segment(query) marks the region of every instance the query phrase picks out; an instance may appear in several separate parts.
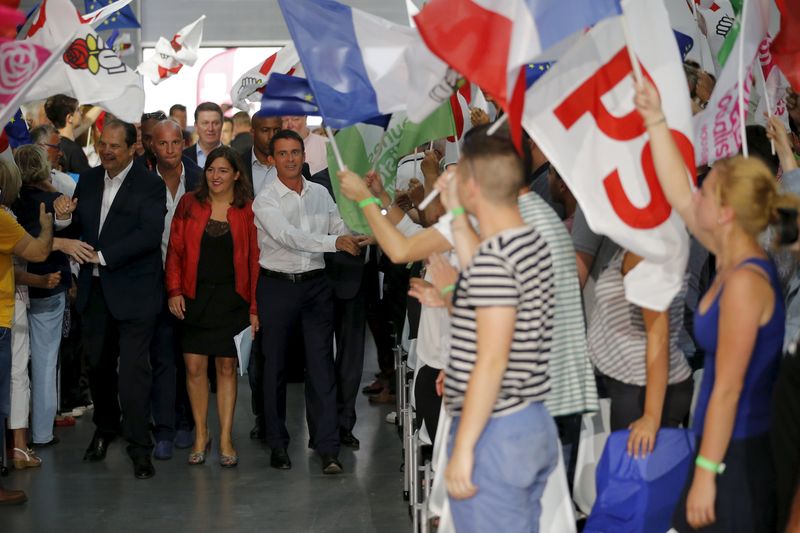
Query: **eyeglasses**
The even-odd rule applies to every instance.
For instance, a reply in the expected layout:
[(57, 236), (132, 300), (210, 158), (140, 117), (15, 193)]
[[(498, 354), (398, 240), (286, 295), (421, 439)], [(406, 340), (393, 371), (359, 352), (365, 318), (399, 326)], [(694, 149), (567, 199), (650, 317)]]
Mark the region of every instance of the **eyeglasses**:
[(58, 145), (47, 143), (37, 143), (41, 146), (42, 146), (54, 149), (55, 150), (61, 150), (60, 146)]
[(157, 112), (146, 113), (142, 114), (141, 119), (141, 123), (152, 119), (160, 121), (168, 119), (166, 115), (163, 111), (155, 111)]

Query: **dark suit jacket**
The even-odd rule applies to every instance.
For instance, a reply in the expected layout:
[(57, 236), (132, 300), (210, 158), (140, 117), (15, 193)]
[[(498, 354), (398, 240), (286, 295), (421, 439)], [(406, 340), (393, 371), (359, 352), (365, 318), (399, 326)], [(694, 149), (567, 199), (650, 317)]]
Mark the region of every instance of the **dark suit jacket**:
[(244, 153), (248, 151), (252, 148), (253, 144), (253, 136), (248, 132), (238, 134), (231, 140), (230, 147), (236, 151), (240, 153)]
[[(360, 288), (364, 271), (366, 252), (365, 247), (359, 256), (353, 256), (345, 252), (325, 253), (326, 273), (331, 283), (336, 299), (350, 299), (356, 296)], [(333, 191), (328, 170), (324, 169), (310, 177), (310, 181), (321, 185), (327, 189), (332, 198), (336, 201)]]
[(183, 154), (184, 158), (188, 158), (197, 166), (197, 145), (195, 144), (183, 150)]
[(201, 179), (203, 179), (203, 170), (194, 162), (189, 158), (183, 155), (182, 162), (184, 166), (185, 180), (185, 187), (187, 193), (195, 190), (199, 184)]
[[(118, 320), (138, 319), (157, 314), (160, 310), (164, 294), (162, 261), (160, 248), (166, 210), (166, 191), (162, 179), (146, 170), (140, 162), (135, 162), (116, 195), (107, 216), (101, 232), (99, 230), (105, 171), (101, 166), (82, 174), (74, 195), (79, 201), (70, 225), (63, 233), (80, 238), (103, 254), (107, 266), (99, 266), (100, 280), (107, 305), (113, 317)], [(91, 288), (93, 264), (83, 264), (78, 279), (77, 311), (82, 312), (86, 309)]]

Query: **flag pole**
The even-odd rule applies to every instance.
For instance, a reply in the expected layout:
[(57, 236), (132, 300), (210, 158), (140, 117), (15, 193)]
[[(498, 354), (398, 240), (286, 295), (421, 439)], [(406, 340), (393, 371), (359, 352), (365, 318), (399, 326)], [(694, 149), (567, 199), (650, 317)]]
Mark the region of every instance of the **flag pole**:
[(746, 136), (746, 113), (744, 107), (744, 48), (745, 28), (747, 9), (747, 0), (742, 0), (742, 15), (739, 33), (737, 39), (739, 40), (738, 67), (738, 98), (739, 114), (741, 134), (742, 152), (745, 158), (749, 158), (749, 153)]
[[(498, 130), (508, 119), (508, 113), (505, 113), (491, 125), (487, 131), (487, 135), (490, 136), (494, 135)], [(459, 150), (457, 147), (457, 151)], [(459, 156), (460, 158), (460, 153)]]
[(333, 133), (332, 129), (326, 125), (325, 130), (327, 134), (338, 165), (340, 170), (348, 170), (344, 163)]
[(621, 18), (624, 36), (626, 43), (626, 47), (632, 67), (635, 80), (638, 86), (642, 81), (642, 73), (640, 64), (635, 53), (635, 48), (632, 36), (630, 32), (627, 15), (623, 10), (623, 15)]
[[(765, 78), (763, 71), (763, 69), (760, 64), (760, 58), (759, 60), (759, 64), (756, 69), (757, 71), (757, 76), (760, 80), (763, 91), (763, 96), (767, 110), (768, 117), (770, 118), (773, 116), (772, 109)], [(770, 140), (772, 156), (776, 154), (774, 140)]]
[(704, 57), (702, 47), (700, 46), (701, 42), (697, 8), (696, 3), (692, 0), (690, 2), (695, 23), (695, 30), (694, 34), (695, 41), (699, 55), (701, 69), (705, 72)]

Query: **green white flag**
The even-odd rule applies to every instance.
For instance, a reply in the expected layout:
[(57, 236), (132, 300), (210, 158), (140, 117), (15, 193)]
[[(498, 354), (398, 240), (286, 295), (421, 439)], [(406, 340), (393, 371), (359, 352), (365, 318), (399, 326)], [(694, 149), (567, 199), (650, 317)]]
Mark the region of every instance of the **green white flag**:
[[(344, 164), (352, 171), (362, 176), (366, 174), (373, 166), (380, 176), (389, 195), (394, 198), (394, 185), (399, 160), (424, 143), (450, 136), (455, 134), (455, 125), (449, 100), (419, 124), (409, 121), (405, 112), (394, 113), (385, 132), (381, 127), (364, 124), (358, 124), (339, 131), (335, 138), (341, 153)], [(328, 167), (331, 181), (340, 214), (349, 228), (355, 232), (365, 234), (372, 234), (367, 221), (357, 203), (348, 199), (341, 194), (337, 173), (339, 168), (329, 142), (328, 147)]]

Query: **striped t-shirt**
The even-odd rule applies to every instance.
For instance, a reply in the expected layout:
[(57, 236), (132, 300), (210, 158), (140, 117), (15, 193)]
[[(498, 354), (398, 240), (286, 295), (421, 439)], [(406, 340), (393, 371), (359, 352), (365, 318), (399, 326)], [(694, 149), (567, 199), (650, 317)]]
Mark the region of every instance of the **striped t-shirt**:
[[(588, 327), (588, 347), (591, 360), (601, 374), (630, 385), (647, 386), (647, 335), (641, 308), (627, 301), (625, 297), (624, 278), (622, 271), (625, 250), (620, 250), (612, 259), (607, 268), (599, 277), (595, 288), (596, 304)], [(680, 334), (682, 327), (685, 298), (689, 274), (685, 274), (681, 289), (672, 301), (668, 310), (669, 318), (669, 363), (668, 384), (679, 383), (691, 377), (691, 369), (679, 344)]]
[(445, 387), (445, 403), (449, 413), (455, 416), (460, 416), (469, 379), (477, 359), (477, 337), (476, 312), (478, 307), (512, 307), (517, 310), (515, 325), (508, 363), (494, 407), (492, 417), (510, 414), (535, 401), (543, 401), (549, 391), (547, 368), (552, 340), (554, 308), (554, 275), (549, 247), (543, 238), (529, 225), (503, 231), (482, 242), (471, 262), (461, 274), (454, 295), (451, 328), (451, 354), (446, 372)]

